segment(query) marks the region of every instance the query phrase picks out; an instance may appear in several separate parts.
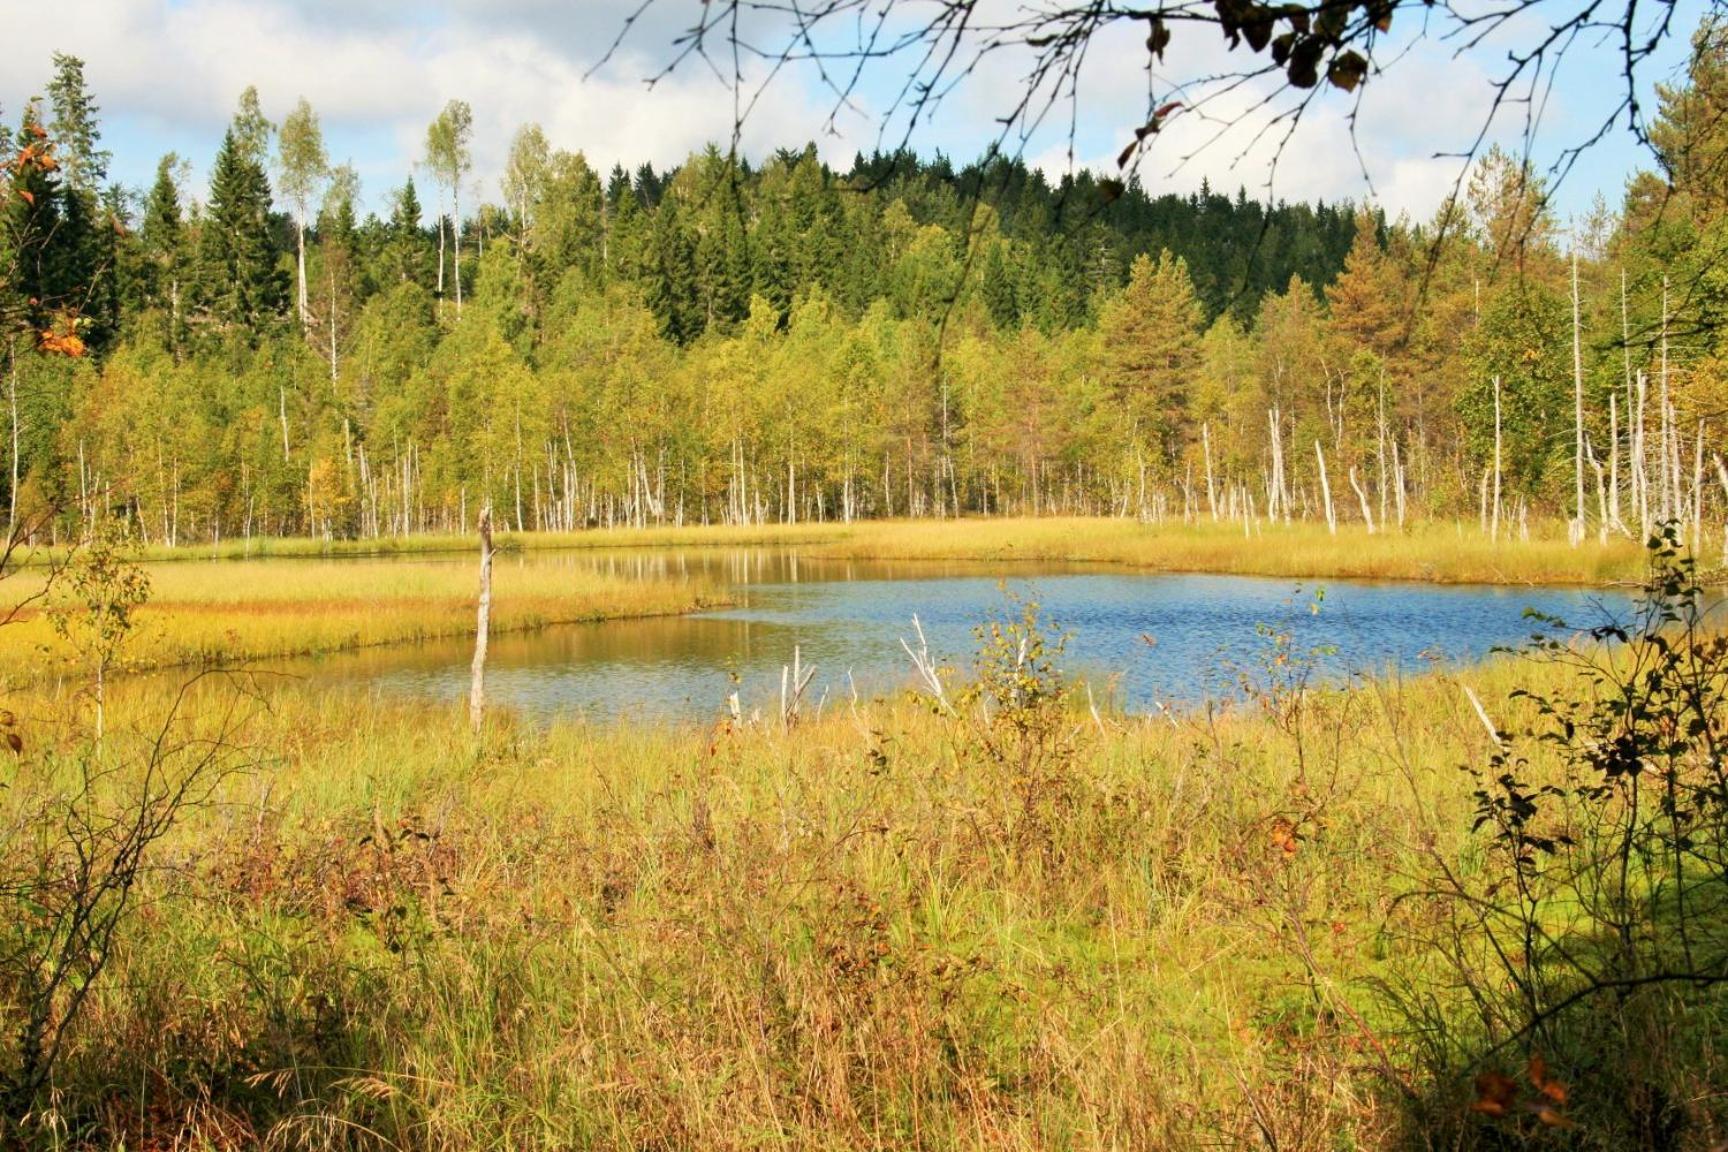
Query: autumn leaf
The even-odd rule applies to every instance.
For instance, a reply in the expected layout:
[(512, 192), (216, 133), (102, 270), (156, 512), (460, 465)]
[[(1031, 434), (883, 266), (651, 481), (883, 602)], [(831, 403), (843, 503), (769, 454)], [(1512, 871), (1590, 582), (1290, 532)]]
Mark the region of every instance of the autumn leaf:
[(52, 354), (62, 355), (72, 358), (82, 357), (86, 351), (86, 344), (74, 331), (63, 334), (51, 331), (39, 332), (38, 346), (41, 351)]
[(35, 196), (29, 191), (25, 189), (17, 189), (20, 198), (33, 207), (35, 204)]
[(1269, 834), (1269, 840), (1272, 847), (1279, 850), (1287, 857), (1295, 855), (1299, 845), (1299, 839), (1295, 825), (1289, 820), (1283, 817), (1278, 817), (1273, 821)]
[(1366, 76), (1368, 65), (1367, 61), (1361, 54), (1354, 51), (1348, 51), (1334, 58), (1329, 65), (1327, 75), (1328, 81), (1335, 87), (1347, 92), (1354, 90)]
[(1577, 1123), (1553, 1107), (1537, 1103), (1527, 1105), (1541, 1124), (1550, 1127), (1562, 1129), (1574, 1129), (1578, 1127)]
[(1567, 1102), (1568, 1090), (1565, 1084), (1549, 1076), (1545, 1061), (1540, 1055), (1532, 1055), (1528, 1068), (1528, 1077), (1532, 1085), (1553, 1104), (1563, 1105)]
[(1508, 1114), (1517, 1099), (1519, 1089), (1515, 1081), (1497, 1072), (1485, 1072), (1475, 1078), (1476, 1100), (1469, 1106), (1472, 1111), (1495, 1117), (1502, 1117)]

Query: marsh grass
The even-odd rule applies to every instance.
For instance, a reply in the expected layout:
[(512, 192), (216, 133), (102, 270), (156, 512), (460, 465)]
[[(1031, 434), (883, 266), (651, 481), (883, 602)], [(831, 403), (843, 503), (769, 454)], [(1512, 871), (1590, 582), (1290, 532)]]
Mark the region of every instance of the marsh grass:
[[(1484, 756), (1490, 739), (1451, 675), (1314, 693), (1294, 726), (1273, 724), (1257, 703), (1155, 721), (1063, 711), (1061, 758), (1039, 763), (1062, 797), (1027, 820), (1019, 759), (981, 752), (972, 726), (904, 697), (829, 712), (800, 726), (524, 728), (501, 716), (476, 743), (456, 710), (406, 706), (278, 684), (252, 738), (279, 761), (227, 785), (222, 802), (175, 834), (180, 897), (151, 903), (126, 936), (57, 1083), (63, 1122), (89, 1146), (385, 1148), (1334, 1148), (1389, 1146), (1416, 1086), (1415, 1036), (1375, 988), (1424, 971), (1417, 891), (1436, 856), (1466, 868), (1475, 855), (1458, 765)], [(1483, 700), (1503, 700), (1532, 670), (1506, 659), (1464, 673)], [(63, 714), (46, 696), (30, 715)]]
[[(258, 678), (247, 743), (270, 754), (172, 832), (58, 1065), (38, 1130), (56, 1147), (394, 1149), (571, 1148), (1287, 1149), (1446, 1147), (1621, 1147), (1615, 1058), (1600, 1047), (1603, 1016), (1580, 1017), (1543, 1056), (1572, 1089), (1573, 1130), (1521, 1134), (1471, 1111), (1471, 1077), (1496, 1056), (1449, 958), (1476, 945), (1432, 893), (1443, 871), (1482, 883), (1492, 860), (1463, 766), (1492, 764), (1498, 743), (1463, 691), (1469, 686), (1501, 732), (1537, 725), (1534, 695), (1569, 688), (1566, 667), (1501, 657), (1472, 668), (1317, 688), (1290, 675), (1290, 651), (1268, 634), (1261, 664), (1243, 666), (1244, 698), (1154, 719), (1092, 712), (1048, 678), (1010, 623), (986, 636), (980, 691), (956, 691), (963, 715), (910, 695), (829, 708), (797, 725), (521, 725), (502, 712), (476, 740), (458, 710)], [(468, 564), (275, 561), (257, 565), (154, 565), (164, 616), (265, 621), (289, 638), (317, 628), (306, 609), (333, 600), (344, 627), (420, 627), (440, 603), (468, 618)], [(1641, 1051), (1640, 1081), (1683, 1103), (1699, 1148), (1723, 1134), (1725, 1068), (1708, 1035)], [(74, 688), (49, 680), (7, 699), (27, 750), (12, 770), (30, 774), (87, 738)], [(515, 604), (584, 594), (702, 595), (695, 584), (632, 584), (525, 566)], [(110, 741), (144, 739), (172, 689), (142, 680), (111, 702)], [(194, 690), (188, 720), (231, 716), (229, 690), (213, 679)], [(1561, 778), (1563, 759), (1537, 741), (1524, 768), (1532, 780)], [(333, 570), (364, 592), (331, 598)], [(918, 531), (906, 554), (941, 544)]]
[[(273, 560), (238, 563), (154, 563), (143, 566), (152, 592), (141, 609), (119, 667), (131, 670), (234, 664), (252, 660), (309, 655), (473, 633), (477, 567), (460, 558), (419, 559)], [(498, 606), (491, 621), (494, 632), (509, 632), (584, 621), (677, 614), (724, 602), (720, 591), (698, 581), (676, 578), (631, 579), (589, 571), (509, 563), (506, 558), (497, 567)], [(48, 612), (34, 611), (0, 631), (0, 667), (13, 685), (76, 673), (71, 652), (51, 628)], [(27, 568), (16, 575), (13, 591), (23, 595), (39, 574)]]
[[(950, 521), (911, 520), (813, 524), (599, 529), (570, 533), (500, 533), (498, 542), (503, 550), (579, 550), (625, 548), (795, 547), (812, 556), (861, 559), (1103, 562), (1150, 570), (1312, 578), (1316, 577), (1502, 584), (1600, 584), (1636, 580), (1642, 573), (1642, 542), (1616, 537), (1604, 545), (1592, 540), (1572, 548), (1562, 523), (1535, 525), (1530, 540), (1489, 541), (1473, 523), (1421, 523), (1401, 532), (1365, 533), (1359, 526), (1343, 525), (1335, 536), (1322, 524), (1262, 524), (1246, 536), (1238, 523), (1148, 524), (1120, 518), (970, 518)], [(372, 541), (254, 540), (147, 553), (149, 560), (178, 560), (344, 556), (411, 556), (472, 551), (472, 539), (452, 536), (419, 536)]]
[(1471, 526), (1424, 525), (1403, 533), (1369, 533), (1346, 525), (1334, 536), (1321, 524), (1268, 525), (1246, 538), (1238, 524), (1145, 525), (1120, 519), (969, 520), (961, 527), (923, 521), (863, 525), (853, 535), (812, 547), (813, 553), (889, 559), (948, 559), (1105, 562), (1148, 570), (1286, 577), (1508, 584), (1602, 584), (1639, 578), (1644, 559), (1640, 544), (1621, 539), (1570, 547), (1562, 530), (1527, 541), (1490, 542)]

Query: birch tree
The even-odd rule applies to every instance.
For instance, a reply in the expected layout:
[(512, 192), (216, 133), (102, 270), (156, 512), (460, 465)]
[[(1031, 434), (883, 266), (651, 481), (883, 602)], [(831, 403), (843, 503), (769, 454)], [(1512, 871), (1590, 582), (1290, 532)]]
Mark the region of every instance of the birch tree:
[(292, 112), (285, 119), (278, 134), (277, 170), (280, 190), (293, 210), (296, 224), (296, 288), (297, 311), (303, 330), (309, 329), (311, 321), (306, 274), (306, 235), (310, 211), (329, 175), (329, 165), (318, 117), (306, 100), (301, 98)]
[[(461, 271), (461, 217), (460, 194), (462, 182), (471, 168), (472, 109), (467, 102), (452, 99), (428, 128), (425, 144), (425, 162), (449, 197), (451, 208), (450, 225), (454, 253), (453, 271), (457, 313), (460, 317), (463, 299)], [(440, 220), (439, 294), (442, 299), (444, 287), (443, 224)]]

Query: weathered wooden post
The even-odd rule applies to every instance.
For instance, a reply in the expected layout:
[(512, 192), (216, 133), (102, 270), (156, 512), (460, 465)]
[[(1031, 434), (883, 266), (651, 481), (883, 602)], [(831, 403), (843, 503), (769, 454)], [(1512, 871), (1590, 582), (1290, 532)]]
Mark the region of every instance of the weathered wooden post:
[(484, 708), (484, 675), (488, 641), (493, 549), (491, 504), (489, 500), (483, 507), (479, 519), (479, 531), (481, 543), (480, 586), (478, 602), (476, 643), (471, 671), (470, 718), (472, 728), (477, 735), (482, 727)]

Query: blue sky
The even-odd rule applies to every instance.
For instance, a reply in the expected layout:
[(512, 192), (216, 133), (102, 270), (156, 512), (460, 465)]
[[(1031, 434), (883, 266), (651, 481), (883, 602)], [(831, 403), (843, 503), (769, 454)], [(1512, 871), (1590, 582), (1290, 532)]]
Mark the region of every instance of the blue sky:
[[(40, 45), (36, 60), (13, 51), (0, 82), (0, 103), (8, 120), (47, 80), (54, 48), (82, 56), (103, 116), (106, 146), (114, 153), (113, 176), (130, 185), (148, 184), (160, 155), (173, 150), (191, 162), (196, 196), (241, 89), (255, 83), (267, 114), (278, 120), (303, 94), (320, 113), (332, 161), (355, 163), (367, 205), (377, 207), (414, 167), (428, 120), (452, 96), (469, 100), (476, 114), (475, 173), (464, 199), (493, 198), (510, 136), (524, 121), (540, 122), (555, 146), (583, 151), (596, 164), (675, 163), (708, 141), (728, 138), (733, 98), (710, 73), (690, 67), (649, 91), (641, 82), (666, 58), (668, 43), (696, 7), (695, 0), (659, 0), (612, 65), (587, 76), (638, 0), (60, 0), (54, 5), (30, 4), (4, 18), (15, 44)], [(1343, 93), (1325, 93), (1271, 168), (1272, 144), (1241, 129), (1218, 140), (1203, 114), (1178, 114), (1137, 169), (1148, 187), (1186, 192), (1205, 179), (1217, 187), (1288, 199), (1376, 199), (1391, 212), (1427, 217), (1458, 178), (1460, 161), (1435, 155), (1466, 149), (1488, 114), (1492, 77), (1511, 41), (1503, 38), (1461, 58), (1434, 26), (1422, 37), (1406, 12), (1378, 59), (1397, 63), (1365, 85), (1354, 149), (1346, 123), (1355, 101)], [(746, 123), (744, 147), (754, 154), (811, 140), (836, 164), (876, 145), (904, 65), (890, 60), (865, 79), (854, 110), (829, 129), (830, 100), (808, 71), (781, 74)], [(1105, 170), (1145, 117), (1149, 87), (1141, 26), (1125, 26), (1094, 45), (1080, 91), (1073, 162)], [(1617, 97), (1619, 80), (1612, 47), (1580, 42), (1555, 79), (1531, 153), (1539, 168), (1591, 133)], [(995, 122), (1021, 90), (1026, 60), (998, 56), (980, 67), (911, 138), (915, 147), (964, 159), (977, 155), (1001, 130)], [(1650, 161), (1622, 129), (1591, 149), (1557, 192), (1561, 214), (1585, 211), (1599, 192), (1614, 206), (1630, 172)], [(1183, 79), (1208, 73), (1229, 62), (1215, 29), (1184, 27), (1150, 84), (1158, 99)], [(1683, 75), (1687, 38), (1704, 10), (1703, 0), (1681, 0), (1675, 25), (1679, 33), (1644, 73), (1644, 105), (1654, 110), (1653, 83)], [(1014, 145), (1052, 174), (1069, 163), (1065, 108), (1051, 125)], [(1522, 124), (1515, 109), (1498, 120), (1490, 137), (1520, 149)], [(1527, 34), (1550, 8), (1555, 16), (1575, 6), (1551, 0), (1508, 34)], [(1221, 118), (1248, 103), (1245, 94), (1214, 106)], [(902, 126), (891, 124), (885, 138), (898, 143)]]

